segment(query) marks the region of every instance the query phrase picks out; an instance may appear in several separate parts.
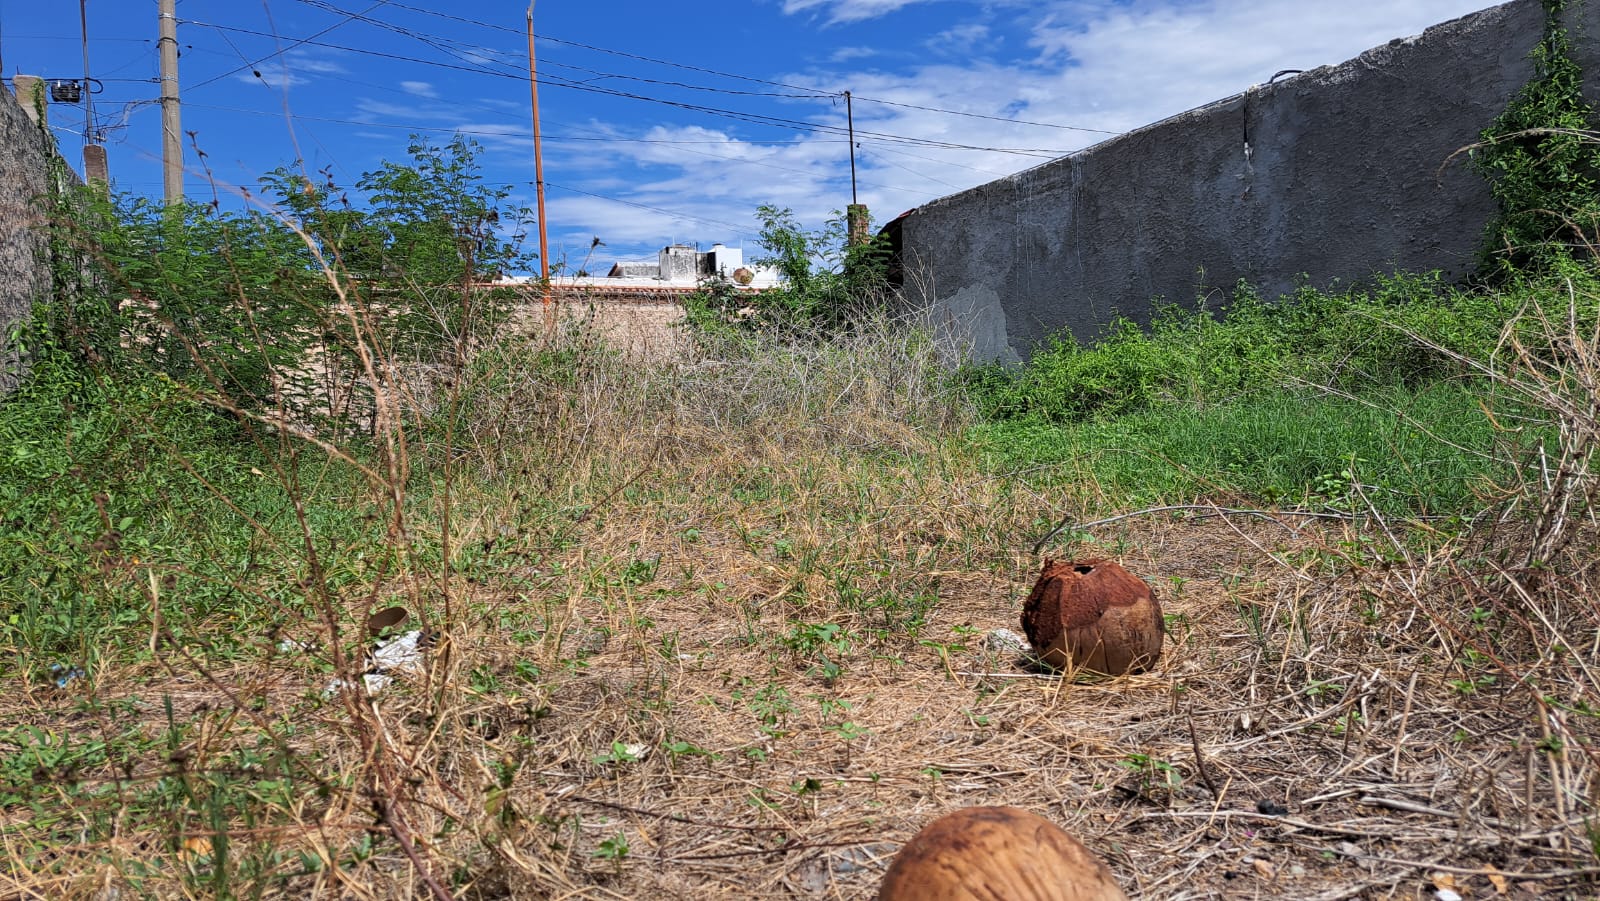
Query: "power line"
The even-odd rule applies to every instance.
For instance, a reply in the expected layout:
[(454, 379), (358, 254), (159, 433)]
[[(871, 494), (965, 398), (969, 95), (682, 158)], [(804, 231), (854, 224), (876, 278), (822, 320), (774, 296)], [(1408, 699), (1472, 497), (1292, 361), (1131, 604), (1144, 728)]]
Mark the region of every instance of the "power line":
[[(835, 95), (808, 89), (808, 93), (736, 90), (616, 73), (549, 60), (545, 65), (582, 72), (606, 79), (621, 79), (663, 86), (741, 96), (752, 96), (810, 100), (830, 98)], [(428, 36), (386, 20), (362, 15), (357, 17), (359, 21), (418, 41), (469, 63), (472, 55), (482, 56), (481, 48), (473, 47), (467, 50), (446, 48), (442, 43), (460, 46), (463, 42)], [(299, 2), (333, 13), (347, 12), (325, 0), (299, 0)], [(496, 27), (486, 23), (476, 23), (488, 27)], [(451, 19), (461, 18), (436, 14)], [(509, 28), (502, 28), (509, 33), (514, 31)]]
[[(10, 35), (9, 38), (13, 40), (56, 41), (70, 41), (77, 42), (81, 38), (52, 35), (36, 35), (25, 34), (21, 35)], [(152, 39), (144, 38), (89, 38), (89, 42), (130, 42), (153, 43)]]
[[(556, 87), (658, 104), (761, 126), (786, 128), (845, 137), (848, 133), (844, 127), (672, 100), (591, 85), (562, 78), (543, 82)], [(1049, 159), (1071, 152), (1056, 148), (1027, 148), (982, 146), (857, 129), (857, 135), (889, 142), (946, 149), (1005, 153)], [(361, 48), (314, 41), (315, 36), (297, 41), (285, 50), (298, 46), (315, 46), (423, 65), (517, 80), (526, 79), (524, 74), (504, 72), (480, 66), (467, 66)], [(184, 19), (185, 24), (269, 37), (268, 33)], [(246, 67), (240, 67), (201, 83), (199, 87), (240, 71)]]
[(261, 58), (196, 84), (188, 87), (190, 91), (210, 84), (233, 75), (246, 69), (251, 69), (265, 61), (307, 43), (340, 27), (350, 21), (357, 16), (367, 13), (384, 5), (390, 0), (378, 0), (369, 7), (319, 31), (309, 37), (295, 42), (286, 47), (281, 47)]
[(939, 108), (882, 99), (853, 95), (855, 100), (875, 103), (903, 108), (1016, 124), (1102, 134), (1115, 136), (1123, 133), (1103, 129), (1024, 120), (1006, 117)]
[[(812, 93), (821, 96), (835, 96), (838, 92), (796, 85), (666, 60), (539, 34), (538, 39), (550, 42), (641, 61), (738, 80)], [(507, 26), (439, 12), (391, 0), (391, 6), (423, 14), (498, 31), (519, 34), (523, 33)]]
[[(521, 131), (503, 131), (461, 126), (435, 126), (416, 124), (374, 122), (297, 114), (290, 114), (295, 120), (373, 128), (451, 133), (487, 137), (523, 137)], [(690, 145), (726, 146), (729, 141), (634, 138), (601, 135), (591, 136), (567, 135), (555, 136), (545, 135), (545, 141), (629, 144)], [(189, 108), (281, 118), (281, 112), (206, 104), (188, 103)], [(806, 139), (781, 142), (761, 142), (765, 145), (810, 143)], [(742, 161), (737, 157), (719, 157), (727, 160)], [(142, 103), (152, 103), (156, 101), (135, 101)]]
[[(608, 77), (621, 78), (656, 84), (723, 93), (802, 98), (807, 97), (839, 97), (841, 92), (769, 80), (666, 60), (540, 34), (540, 40), (571, 46), (630, 59), (723, 77), (805, 92), (799, 95), (756, 92), (744, 92), (588, 70), (581, 67), (552, 63), (567, 68), (579, 69)], [(950, 115), (1038, 127), (1118, 136), (1122, 132), (1086, 127), (1026, 120), (854, 95), (854, 99), (891, 106)], [(395, 0), (391, 0), (390, 6), (486, 29), (520, 35), (521, 31), (497, 24), (422, 8)], [(298, 0), (303, 3), (331, 12), (342, 14), (348, 12), (325, 0)], [(418, 37), (399, 25), (365, 16), (362, 20), (413, 37)]]

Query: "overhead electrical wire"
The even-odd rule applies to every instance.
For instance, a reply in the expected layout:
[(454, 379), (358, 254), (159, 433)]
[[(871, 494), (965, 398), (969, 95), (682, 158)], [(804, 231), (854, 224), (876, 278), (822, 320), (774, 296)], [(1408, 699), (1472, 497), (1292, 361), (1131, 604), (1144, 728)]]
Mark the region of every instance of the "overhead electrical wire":
[[(838, 97), (842, 92), (769, 80), (656, 58), (540, 34), (539, 40), (566, 45), (627, 58), (727, 78), (741, 80), (808, 93), (797, 96)], [(1121, 132), (1082, 126), (1035, 121), (910, 103), (852, 94), (854, 100), (915, 110), (1029, 126), (1116, 136)], [(521, 35), (521, 31), (507, 26), (427, 9), (395, 0), (391, 0), (389, 6), (496, 31)], [(609, 73), (596, 73), (608, 76), (690, 89), (762, 96), (763, 92), (744, 92)], [(345, 10), (325, 0), (297, 0), (302, 3), (336, 14), (349, 14)], [(368, 16), (363, 11), (361, 20), (416, 38), (401, 26)], [(790, 97), (796, 95), (768, 95)]]
[[(662, 86), (733, 95), (815, 100), (833, 98), (835, 94), (806, 89), (808, 93), (797, 93), (797, 88), (787, 92), (735, 90), (605, 71), (546, 59), (543, 65), (586, 73), (602, 79), (620, 79)], [(503, 53), (493, 48), (483, 48), (456, 41), (423, 34), (388, 21), (374, 17), (359, 15), (356, 20), (418, 41), (455, 57), (464, 62), (471, 62), (470, 56), (492, 57)], [(329, 12), (342, 13), (346, 11), (323, 0), (300, 0), (298, 1)], [(519, 60), (516, 75), (523, 78)], [(442, 46), (446, 44), (455, 45), (455, 48)]]
[[(682, 152), (743, 165), (755, 166), (808, 176), (817, 174), (805, 170), (768, 162), (691, 149), (685, 144), (701, 144), (725, 146), (727, 142), (715, 141), (685, 141), (554, 135), (544, 135), (543, 141), (557, 143), (638, 143), (671, 145)], [(297, 121), (418, 132), (435, 132), (494, 138), (514, 138), (525, 137), (522, 133), (510, 133), (467, 126), (435, 126), (415, 124), (365, 122), (361, 121), (290, 113), (290, 117)], [(191, 108), (281, 118), (283, 114), (271, 111), (203, 104), (190, 104)], [(914, 192), (914, 188), (863, 181), (863, 185), (891, 190)], [(646, 164), (653, 161), (634, 161)]]
[(852, 93), (852, 98), (858, 102), (867, 102), (923, 111), (1023, 125), (1102, 134), (1113, 136), (1123, 134), (1119, 132), (1088, 127), (1024, 120), (992, 115), (940, 108), (864, 96)]
[[(541, 84), (598, 94), (642, 101), (758, 125), (844, 136), (849, 134), (846, 127), (665, 99), (558, 78), (541, 80)], [(1072, 151), (1056, 148), (993, 147), (914, 137), (857, 128), (854, 135), (892, 143), (983, 152), (998, 152), (1045, 159), (1055, 158)], [(526, 79), (525, 74), (499, 71), (481, 66), (461, 65), (361, 48), (316, 41), (308, 38), (296, 41), (289, 49), (298, 46), (314, 46), (447, 69), (518, 80)], [(192, 20), (183, 20), (185, 24), (269, 37), (268, 33)], [(242, 70), (242, 66), (207, 80), (196, 87), (211, 83)]]
[[(522, 30), (428, 9), (393, 0), (380, 0), (358, 11), (344, 10), (324, 0), (297, 0), (302, 3), (341, 16), (338, 22), (251, 61), (234, 47), (244, 64), (189, 86), (189, 90), (207, 86), (303, 46), (325, 48), (470, 73), (520, 80), (528, 77), (522, 67), (504, 62), (498, 50), (428, 35), (367, 15), (384, 5), (519, 36)], [(785, 92), (742, 90), (617, 73), (555, 61), (541, 61), (544, 66), (593, 76), (588, 79), (543, 74), (542, 85), (652, 103), (756, 125), (844, 137), (849, 131), (841, 126), (674, 100), (598, 85), (593, 82), (616, 79), (656, 86), (736, 96), (761, 97), (789, 100), (836, 100), (842, 93), (739, 74), (542, 35), (538, 40), (718, 77), (783, 89)], [(416, 40), (456, 60), (458, 64), (318, 41), (319, 37), (356, 20)], [(992, 174), (989, 170), (931, 159), (881, 145), (922, 146), (938, 149), (996, 152), (1051, 158), (1071, 151), (1052, 148), (991, 147), (859, 129), (855, 133), (861, 145), (874, 145), (881, 151)], [(1055, 123), (1031, 121), (855, 95), (856, 101), (1011, 124), (1113, 135), (1119, 132)], [(394, 124), (294, 115), (295, 119), (377, 128), (448, 132), (501, 138), (521, 136), (488, 129)], [(561, 190), (672, 216), (745, 231), (747, 227), (561, 185), (550, 185)], [(592, 136), (547, 136), (554, 141), (679, 145), (696, 144), (718, 145), (728, 142)], [(681, 148), (684, 152), (732, 162), (806, 174), (800, 170), (765, 162)], [(280, 39), (278, 34), (185, 19), (184, 23), (217, 30)], [(952, 188), (957, 186), (885, 159), (881, 161)], [(261, 111), (194, 105), (203, 108), (253, 113)], [(873, 185), (894, 190), (911, 190), (900, 186)], [(785, 143), (807, 143), (804, 138)]]
[(194, 90), (256, 66), (272, 58), (302, 45), (309, 43), (314, 39), (337, 29), (357, 17), (385, 5), (390, 0), (378, 0), (370, 6), (315, 33), (307, 38), (298, 40), (286, 47), (280, 47), (261, 58), (196, 84), (187, 86), (185, 90)]
[[(667, 60), (545, 35), (538, 35), (540, 40), (646, 62), (738, 80), (812, 93), (821, 96), (836, 96), (839, 92), (796, 85)], [(502, 25), (436, 11), (391, 0), (390, 6), (492, 30), (521, 35), (522, 31)], [(301, 2), (336, 9), (322, 0), (298, 0)]]

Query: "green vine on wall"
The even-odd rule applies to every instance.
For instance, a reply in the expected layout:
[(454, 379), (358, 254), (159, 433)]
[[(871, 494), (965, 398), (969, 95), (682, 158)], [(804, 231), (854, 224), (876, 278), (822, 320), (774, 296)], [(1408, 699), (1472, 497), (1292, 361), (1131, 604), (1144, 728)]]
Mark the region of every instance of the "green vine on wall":
[(1535, 74), (1482, 135), (1482, 144), (1471, 154), (1476, 168), (1488, 178), (1499, 212), (1487, 229), (1482, 265), (1486, 276), (1537, 269), (1589, 246), (1600, 220), (1600, 138), (1593, 134), (1596, 110), (1583, 96), (1583, 72), (1572, 56), (1569, 37), (1561, 17), (1573, 0), (1543, 0), (1545, 19), (1543, 38), (1531, 54)]

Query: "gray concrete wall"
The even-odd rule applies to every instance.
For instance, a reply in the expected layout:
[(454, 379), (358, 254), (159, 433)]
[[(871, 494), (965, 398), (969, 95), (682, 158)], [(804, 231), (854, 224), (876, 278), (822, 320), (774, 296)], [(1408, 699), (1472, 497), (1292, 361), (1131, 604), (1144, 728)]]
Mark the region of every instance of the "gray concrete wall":
[(16, 325), (28, 319), (35, 301), (46, 297), (51, 289), (46, 244), (42, 229), (44, 220), (36, 199), (45, 194), (53, 148), (39, 126), (34, 123), (12, 92), (0, 88), (0, 397), (13, 390), (24, 372), (25, 363), (10, 337)]
[[(1145, 323), (1158, 303), (1195, 304), (1202, 289), (1227, 291), (1244, 278), (1270, 296), (1291, 290), (1303, 274), (1313, 285), (1358, 282), (1382, 271), (1442, 271), (1451, 279), (1469, 273), (1494, 206), (1485, 181), (1453, 153), (1471, 144), (1533, 75), (1529, 53), (1541, 38), (1544, 12), (1537, 0), (1516, 0), (1366, 52), (1354, 60), (1281, 79), (1009, 177), (923, 205), (895, 222), (907, 300), (928, 304), (983, 359), (1024, 359), (1040, 339), (1065, 327), (1081, 339), (1092, 339), (1117, 314)], [(1573, 45), (1591, 97), (1600, 97), (1600, 0), (1587, 0), (1569, 14)]]

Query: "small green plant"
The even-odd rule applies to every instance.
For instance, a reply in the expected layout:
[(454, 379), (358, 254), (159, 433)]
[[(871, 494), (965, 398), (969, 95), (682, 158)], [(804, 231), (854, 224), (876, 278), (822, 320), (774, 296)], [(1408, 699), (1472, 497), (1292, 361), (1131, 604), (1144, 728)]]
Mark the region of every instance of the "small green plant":
[(792, 623), (789, 633), (780, 638), (780, 643), (802, 658), (817, 660), (817, 665), (811, 672), (830, 681), (838, 678), (843, 672), (842, 657), (848, 653), (855, 639), (847, 630), (835, 623), (811, 623)]
[(718, 755), (690, 742), (681, 740), (675, 740), (666, 744), (663, 748), (670, 757), (675, 760), (685, 757), (702, 757), (714, 760), (718, 759)]
[(762, 732), (774, 738), (787, 734), (784, 726), (789, 715), (796, 711), (789, 693), (784, 687), (774, 682), (769, 682), (750, 691), (751, 681), (747, 678), (741, 681), (741, 688), (733, 692), (734, 699), (744, 701), (747, 710), (761, 722)]
[(1180, 772), (1168, 762), (1142, 752), (1133, 752), (1124, 756), (1118, 763), (1137, 777), (1141, 792), (1148, 793), (1155, 788), (1168, 792), (1175, 792), (1181, 787), (1182, 781)]
[(619, 833), (600, 842), (592, 855), (596, 858), (620, 862), (628, 857), (630, 848), (626, 835)]
[(609, 749), (593, 755), (592, 760), (595, 764), (604, 765), (634, 763), (641, 759), (639, 746), (629, 744), (619, 741), (613, 741)]
[(849, 742), (871, 733), (869, 729), (853, 722), (844, 721), (828, 728), (845, 741)]
[(622, 573), (621, 584), (635, 586), (647, 584), (655, 579), (660, 567), (660, 554), (648, 559), (637, 559), (629, 562)]

